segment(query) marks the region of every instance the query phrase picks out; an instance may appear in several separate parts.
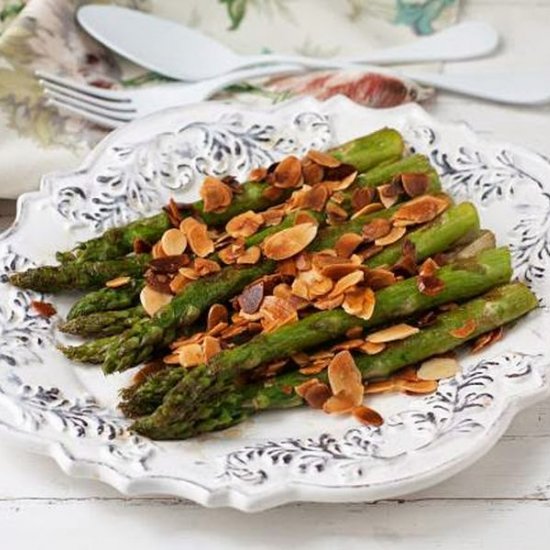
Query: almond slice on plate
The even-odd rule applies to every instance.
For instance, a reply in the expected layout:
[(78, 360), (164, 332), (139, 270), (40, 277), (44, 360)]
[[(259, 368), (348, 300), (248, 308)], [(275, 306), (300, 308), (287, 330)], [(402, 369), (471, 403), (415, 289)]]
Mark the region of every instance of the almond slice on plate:
[(163, 235), (161, 239), (161, 244), (164, 251), (168, 256), (175, 256), (183, 254), (187, 246), (187, 238), (178, 228), (173, 228), (166, 231)]
[(316, 237), (318, 228), (317, 224), (307, 223), (303, 223), (283, 230), (265, 239), (262, 245), (264, 255), (270, 259), (281, 260), (294, 256), (306, 248)]
[(343, 391), (339, 393), (328, 398), (324, 404), (323, 407), (324, 412), (331, 414), (343, 414), (351, 412), (355, 406), (354, 401), (350, 395), (347, 392)]
[(456, 375), (461, 370), (458, 361), (452, 357), (434, 357), (423, 362), (417, 372), (417, 375), (420, 380), (440, 380), (445, 378), (449, 378)]
[(308, 159), (304, 159), (302, 162), (302, 171), (303, 175), (304, 183), (308, 185), (315, 185), (319, 183), (323, 180), (324, 176), (324, 171), (323, 167), (314, 162), (313, 162)]
[(402, 173), (400, 177), (402, 186), (405, 192), (409, 197), (413, 198), (424, 194), (427, 190), (429, 183), (429, 178), (428, 174), (424, 173)]
[(302, 182), (302, 168), (300, 160), (297, 157), (290, 155), (278, 163), (273, 173), (274, 179), (273, 186), (280, 188), (294, 188), (300, 186)]
[(173, 297), (172, 295), (159, 292), (151, 287), (147, 285), (141, 290), (140, 297), (140, 302), (146, 312), (149, 316), (153, 316), (163, 307), (170, 303)]
[(204, 180), (200, 190), (200, 195), (203, 202), (203, 206), (204, 212), (220, 212), (226, 209), (231, 203), (233, 195), (231, 188), (222, 181), (209, 175)]
[(393, 227), (389, 233), (382, 237), (378, 238), (374, 241), (375, 246), (387, 246), (396, 242), (404, 236), (406, 232), (406, 227)]
[(364, 206), (364, 207), (357, 211), (352, 215), (350, 219), (353, 220), (361, 216), (366, 215), (373, 213), (377, 211), (383, 210), (384, 207), (382, 203), (378, 202), (374, 202)]
[(373, 290), (369, 287), (363, 288), (359, 287), (346, 292), (342, 306), (345, 312), (349, 314), (366, 320), (370, 319), (374, 311), (376, 300)]
[(388, 380), (384, 380), (366, 383), (365, 388), (365, 395), (370, 395), (388, 393), (394, 392), (397, 389), (393, 380), (388, 378)]
[(382, 352), (386, 347), (386, 343), (375, 343), (366, 341), (359, 349), (362, 352), (368, 355), (375, 355)]
[(399, 379), (395, 381), (396, 388), (407, 393), (414, 394), (428, 394), (437, 391), (438, 387), (438, 382), (435, 380), (421, 380), (414, 382), (413, 381), (399, 380)]
[(331, 298), (338, 296), (344, 293), (361, 282), (364, 278), (364, 272), (360, 270), (356, 270), (346, 275), (337, 281), (333, 288), (328, 297)]
[(196, 223), (187, 230), (187, 238), (190, 247), (197, 256), (204, 257), (214, 252), (214, 242), (208, 235), (207, 225)]
[(209, 335), (205, 335), (203, 342), (203, 349), (204, 361), (207, 362), (214, 356), (221, 352), (222, 350), (220, 342), (217, 338)]
[(369, 334), (366, 339), (367, 342), (376, 343), (386, 343), (407, 338), (419, 332), (419, 329), (405, 323), (400, 323), (373, 333)]
[(193, 268), (200, 278), (208, 275), (214, 273), (221, 271), (221, 266), (215, 261), (199, 257), (194, 259)]
[(181, 367), (193, 367), (198, 365), (204, 362), (204, 355), (203, 350), (201, 345), (197, 343), (192, 343), (190, 344), (182, 345), (176, 350), (179, 356), (180, 362)]
[(105, 286), (112, 289), (119, 288), (125, 286), (131, 282), (131, 277), (127, 276), (120, 276), (122, 277), (117, 277), (106, 282)]
[(398, 209), (393, 216), (396, 225), (406, 225), (424, 223), (431, 221), (449, 207), (451, 202), (448, 198), (444, 197), (429, 195), (423, 195), (406, 203)]
[(272, 296), (266, 296), (263, 301), (259, 310), (262, 315), (262, 326), (265, 332), (269, 332), (287, 324), (292, 323), (298, 320), (298, 316), (297, 311), (290, 301)]
[(207, 331), (210, 332), (217, 326), (221, 323), (228, 323), (228, 312), (227, 308), (223, 305), (218, 303), (211, 306), (208, 312), (207, 319)]
[(331, 390), (335, 396), (343, 392), (350, 398), (351, 402), (354, 406), (361, 404), (364, 393), (364, 388), (362, 381), (361, 374), (355, 363), (353, 357), (349, 351), (341, 351), (334, 356), (329, 365), (328, 370), (328, 379)]
[(328, 153), (312, 149), (307, 152), (306, 157), (315, 163), (323, 167), (331, 168), (335, 168), (341, 165), (341, 161), (336, 158)]
[(335, 250), (338, 256), (344, 258), (349, 258), (353, 253), (358, 246), (363, 242), (363, 238), (359, 235), (354, 233), (346, 233), (341, 235), (335, 244)]
[(363, 424), (369, 426), (373, 426), (377, 427), (381, 426), (384, 422), (383, 417), (375, 410), (363, 405), (359, 405), (352, 410), (353, 417)]
[(251, 181), (256, 182), (260, 182), (265, 180), (267, 175), (267, 169), (264, 167), (259, 167), (252, 170), (251, 171), (248, 176), (248, 180)]
[(365, 241), (370, 243), (389, 234), (392, 229), (392, 224), (388, 219), (382, 218), (376, 218), (363, 226), (362, 231), (362, 236)]
[(229, 235), (234, 238), (242, 237), (244, 238), (249, 237), (257, 232), (264, 222), (264, 217), (260, 214), (249, 210), (232, 218), (226, 225), (225, 228)]
[(329, 388), (325, 383), (318, 382), (306, 389), (305, 393), (304, 398), (306, 402), (311, 408), (318, 409), (322, 409), (327, 400), (331, 397), (331, 392)]
[(244, 251), (237, 259), (236, 264), (242, 264), (251, 265), (256, 264), (259, 260), (261, 256), (261, 250), (259, 246), (252, 246)]

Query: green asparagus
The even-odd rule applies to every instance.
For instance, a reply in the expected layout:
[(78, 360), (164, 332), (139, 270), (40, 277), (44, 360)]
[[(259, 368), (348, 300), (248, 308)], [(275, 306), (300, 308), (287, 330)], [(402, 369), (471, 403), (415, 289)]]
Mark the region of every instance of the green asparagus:
[[(527, 287), (519, 282), (493, 289), (483, 296), (470, 301), (455, 309), (440, 315), (435, 323), (407, 339), (390, 344), (385, 350), (376, 355), (355, 355), (355, 361), (365, 381), (387, 377), (403, 367), (449, 351), (469, 340), (521, 317), (537, 307), (537, 299)], [(303, 399), (291, 389), (313, 378), (327, 382), (327, 370), (315, 375), (305, 375), (298, 372), (291, 372), (263, 382), (238, 387), (224, 399), (206, 409), (193, 427), (177, 426), (171, 429), (157, 431), (156, 425), (151, 428), (149, 417), (137, 420), (132, 427), (135, 431), (157, 439), (179, 439), (229, 427), (242, 421), (261, 410), (296, 407), (303, 404)], [(475, 323), (475, 330), (463, 339), (454, 336), (450, 333), (472, 319)]]
[(86, 342), (80, 345), (74, 346), (58, 346), (58, 348), (68, 359), (79, 362), (94, 364), (101, 364), (104, 360), (108, 347), (116, 340), (116, 336), (108, 336)]
[(103, 311), (81, 316), (75, 318), (59, 324), (58, 327), (61, 332), (82, 336), (109, 336), (118, 334), (128, 329), (138, 321), (144, 318), (146, 314), (142, 307), (138, 305), (127, 309), (108, 311)]

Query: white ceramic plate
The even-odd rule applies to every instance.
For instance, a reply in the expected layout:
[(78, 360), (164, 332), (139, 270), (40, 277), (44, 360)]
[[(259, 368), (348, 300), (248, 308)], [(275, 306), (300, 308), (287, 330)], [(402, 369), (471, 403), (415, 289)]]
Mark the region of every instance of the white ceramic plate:
[[(445, 189), (457, 199), (472, 199), (479, 207), (484, 226), (496, 231), (500, 242), (511, 244), (517, 276), (530, 284), (541, 299), (541, 308), (517, 324), (504, 340), (478, 355), (463, 358), (463, 374), (441, 384), (438, 393), (429, 397), (382, 396), (372, 401), (387, 420), (381, 429), (361, 427), (351, 418), (334, 418), (309, 409), (261, 414), (237, 428), (179, 443), (155, 443), (128, 433), (123, 419), (116, 410), (116, 393), (129, 375), (104, 378), (97, 368), (73, 365), (56, 352), (55, 318), (47, 320), (34, 314), (29, 302), (39, 296), (0, 283), (0, 432), (30, 449), (53, 457), (68, 474), (101, 479), (126, 494), (169, 494), (188, 498), (208, 506), (231, 506), (244, 510), (259, 510), (290, 501), (358, 501), (394, 497), (429, 486), (463, 469), (490, 449), (519, 410), (549, 395), (547, 340), (550, 327), (548, 304), (550, 249), (550, 164), (542, 157), (511, 145), (488, 143), (478, 138), (465, 126), (440, 124), (415, 105), (380, 111), (362, 108), (341, 97), (322, 104), (308, 99), (296, 101), (263, 112), (212, 102), (163, 112), (136, 122), (110, 135), (77, 171), (44, 177), (40, 191), (20, 197), (16, 224), (0, 237), (0, 273), (52, 261), (56, 250), (65, 249), (109, 227), (158, 209), (170, 196), (187, 201), (195, 200), (203, 173), (230, 174), (243, 178), (250, 169), (290, 153), (302, 154), (309, 148), (321, 149), (387, 125), (402, 131), (411, 147), (430, 156), (442, 177)], [(64, 315), (69, 304), (68, 298), (59, 309)]]

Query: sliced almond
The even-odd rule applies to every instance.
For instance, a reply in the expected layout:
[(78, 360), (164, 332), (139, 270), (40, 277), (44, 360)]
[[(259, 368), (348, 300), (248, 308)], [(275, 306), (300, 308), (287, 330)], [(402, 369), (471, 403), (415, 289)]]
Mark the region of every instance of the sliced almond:
[(340, 294), (334, 297), (326, 297), (318, 299), (313, 303), (314, 307), (320, 310), (330, 310), (335, 309), (343, 304), (344, 298), (344, 294)]
[(136, 254), (140, 254), (147, 253), (151, 252), (152, 247), (149, 243), (142, 239), (138, 238), (137, 238), (135, 239), (134, 239), (132, 247), (133, 247), (133, 252)]
[(347, 291), (359, 283), (364, 279), (364, 272), (360, 270), (357, 270), (345, 276), (337, 281), (333, 288), (328, 297), (335, 297), (345, 293)]
[(162, 308), (171, 302), (173, 297), (172, 295), (159, 292), (147, 285), (141, 290), (140, 297), (140, 302), (146, 312), (149, 316), (153, 316)]
[(367, 336), (366, 341), (373, 343), (386, 343), (399, 340), (402, 340), (411, 336), (419, 332), (419, 329), (405, 323), (400, 323), (379, 331), (372, 333)]
[(327, 214), (329, 223), (333, 225), (340, 223), (348, 218), (348, 212), (343, 208), (333, 201), (330, 201), (326, 204), (325, 211)]
[(210, 332), (217, 326), (221, 323), (228, 323), (228, 310), (224, 305), (220, 304), (213, 304), (210, 308), (208, 312), (207, 319), (207, 331)]
[(417, 372), (418, 378), (422, 380), (440, 380), (454, 376), (461, 370), (458, 362), (455, 358), (449, 357), (434, 357), (423, 362)]
[(351, 328), (350, 328), (345, 334), (347, 338), (353, 339), (362, 337), (363, 333), (363, 327), (361, 326), (356, 326)]
[(499, 327), (478, 337), (474, 342), (471, 349), (471, 353), (477, 353), (495, 342), (503, 338), (504, 331), (503, 327)]
[(328, 181), (324, 183), (329, 186), (332, 192), (336, 192), (345, 190), (349, 188), (355, 181), (359, 172), (354, 171), (338, 181)]
[(434, 276), (439, 269), (439, 265), (431, 258), (427, 258), (422, 264), (419, 269), (419, 275), (425, 277)]
[(392, 228), (392, 224), (388, 219), (382, 218), (376, 218), (363, 226), (362, 231), (362, 236), (364, 240), (369, 243), (386, 236), (391, 232)]
[(203, 208), (204, 212), (222, 212), (231, 204), (233, 193), (230, 187), (220, 180), (211, 176), (207, 176), (204, 180), (200, 190), (200, 195), (203, 202)]
[(196, 280), (200, 278), (199, 274), (197, 273), (195, 269), (188, 267), (183, 267), (178, 270), (178, 273), (190, 280)]
[(303, 398), (304, 398), (308, 389), (320, 383), (319, 379), (315, 378), (313, 378), (303, 382), (297, 386), (294, 387), (294, 392), (295, 390), (296, 394)]
[(351, 199), (351, 205), (354, 212), (360, 211), (363, 208), (373, 202), (376, 195), (376, 189), (369, 187), (359, 187), (353, 191)]
[(207, 228), (205, 224), (196, 223), (198, 224), (191, 226), (187, 232), (187, 237), (189, 245), (195, 254), (200, 257), (204, 257), (214, 252), (214, 242), (208, 235)]
[(260, 308), (260, 312), (262, 313), (262, 318), (261, 322), (265, 332), (270, 332), (287, 324), (292, 323), (298, 320), (298, 316), (297, 311), (290, 301), (272, 296), (267, 296), (264, 299)]
[(192, 343), (178, 347), (178, 353), (180, 361), (180, 365), (187, 368), (196, 366), (202, 364), (204, 361), (204, 355), (203, 350), (201, 345), (197, 343)]
[(311, 365), (305, 366), (299, 369), (299, 373), (306, 375), (313, 375), (318, 374), (327, 368), (330, 360), (326, 359), (328, 360), (314, 362)]
[(401, 179), (401, 183), (405, 192), (408, 196), (413, 198), (422, 195), (426, 192), (429, 185), (429, 176), (425, 173), (402, 173), (400, 179)]
[(163, 249), (161, 242), (160, 241), (156, 243), (153, 246), (151, 251), (153, 259), (159, 259), (167, 256), (167, 255)]
[(302, 167), (300, 161), (297, 157), (291, 155), (285, 158), (280, 162), (278, 164), (273, 173), (274, 177), (273, 186), (280, 188), (294, 188), (299, 186), (302, 182)]
[(302, 162), (302, 171), (303, 175), (304, 183), (308, 185), (315, 185), (319, 183), (323, 180), (324, 176), (324, 171), (323, 167), (307, 159)]
[(398, 371), (393, 377), (394, 380), (405, 380), (411, 382), (416, 382), (419, 380), (418, 375), (418, 369), (412, 366), (408, 366)]
[(312, 408), (317, 409), (322, 409), (327, 400), (331, 397), (331, 393), (329, 388), (326, 384), (319, 382), (307, 388), (304, 395), (305, 402)]
[(382, 352), (386, 347), (386, 343), (375, 343), (367, 341), (358, 349), (362, 352), (368, 355), (375, 355)]
[(187, 245), (187, 241), (186, 237), (178, 228), (173, 228), (166, 231), (163, 235), (161, 239), (162, 247), (165, 253), (169, 256), (173, 256), (180, 255), (184, 252)]
[(261, 256), (261, 250), (259, 246), (251, 246), (242, 254), (238, 257), (236, 263), (239, 264), (251, 265), (256, 264), (259, 260)]
[(364, 288), (360, 287), (347, 291), (342, 306), (346, 313), (360, 318), (366, 320), (371, 318), (375, 308), (376, 298), (372, 289), (368, 287)]
[(246, 287), (240, 295), (238, 296), (237, 301), (242, 312), (248, 314), (253, 314), (258, 311), (263, 300), (265, 291), (265, 286), (263, 281), (258, 281)]
[(131, 281), (131, 277), (127, 276), (120, 276), (122, 277), (117, 277), (106, 282), (105, 285), (107, 287), (113, 289), (119, 288), (128, 285)]
[(293, 225), (298, 225), (306, 223), (311, 223), (317, 225), (318, 225), (318, 223), (317, 219), (312, 216), (309, 212), (305, 211), (298, 211), (295, 216)]
[(315, 238), (317, 234), (318, 226), (310, 223), (296, 225), (292, 227), (281, 231), (265, 239), (262, 245), (265, 256), (271, 259), (278, 260), (282, 260), (294, 256), (306, 248)]
[(378, 186), (377, 188), (379, 199), (382, 204), (386, 209), (390, 208), (398, 202), (399, 198), (399, 193), (395, 193), (394, 187), (391, 183), (384, 185)]
[(477, 322), (473, 319), (468, 319), (462, 326), (455, 329), (448, 331), (452, 336), (459, 339), (463, 339), (467, 338), (472, 335), (475, 331), (477, 327)]
[(329, 365), (328, 370), (328, 379), (331, 390), (335, 396), (343, 392), (350, 398), (354, 406), (361, 404), (364, 393), (364, 388), (362, 383), (361, 374), (355, 363), (351, 354), (347, 351), (342, 351), (334, 356)]
[(199, 257), (194, 260), (193, 264), (193, 268), (200, 277), (204, 277), (213, 273), (221, 272), (221, 266), (215, 261)]
[(376, 212), (384, 208), (383, 204), (379, 202), (374, 202), (364, 206), (364, 207), (357, 211), (352, 215), (350, 219), (353, 220), (366, 215)]
[(344, 258), (349, 258), (360, 244), (363, 242), (363, 237), (357, 234), (353, 233), (346, 233), (341, 235), (335, 244), (335, 249), (338, 256)]
[(384, 422), (383, 417), (375, 410), (363, 405), (359, 405), (352, 410), (353, 417), (363, 424), (367, 426), (373, 426), (377, 427), (381, 426)]
[(284, 216), (284, 211), (279, 208), (274, 207), (267, 210), (261, 213), (263, 221), (266, 226), (274, 226), (279, 224), (282, 220)]
[(49, 302), (33, 300), (31, 303), (32, 308), (34, 309), (36, 313), (43, 317), (49, 318), (56, 314), (57, 312), (56, 308)]
[(365, 385), (365, 395), (372, 395), (377, 394), (388, 393), (396, 391), (396, 385), (392, 379), (370, 382)]
[(351, 412), (355, 406), (353, 399), (347, 392), (343, 391), (336, 395), (332, 395), (329, 399), (327, 399), (323, 406), (323, 410), (329, 414), (345, 414)]
[(180, 363), (180, 357), (178, 353), (172, 353), (163, 357), (163, 361), (165, 364), (172, 365), (179, 365)]
[(406, 227), (393, 227), (389, 233), (385, 236), (377, 239), (373, 242), (377, 246), (387, 246), (396, 242), (404, 236), (406, 232)]
[(156, 273), (167, 274), (173, 274), (177, 272), (180, 268), (184, 267), (189, 264), (189, 259), (187, 255), (183, 254), (176, 256), (165, 256), (161, 258), (154, 259), (149, 262), (150, 269)]
[(219, 251), (218, 256), (222, 262), (228, 265), (234, 264), (237, 260), (245, 251), (245, 242), (243, 238), (237, 238), (235, 241)]
[(331, 347), (331, 351), (336, 352), (344, 350), (352, 350), (360, 348), (364, 343), (362, 339), (357, 338), (355, 339), (347, 340), (334, 345)]
[(329, 191), (326, 185), (317, 184), (309, 190), (305, 192), (300, 206), (302, 208), (313, 210), (319, 212), (323, 211), (327, 202), (329, 198)]
[(449, 207), (450, 201), (448, 198), (429, 195), (424, 195), (407, 202), (396, 211), (393, 217), (396, 223), (400, 221), (400, 225), (406, 225), (424, 223), (431, 221)]
[(365, 272), (365, 284), (374, 290), (377, 290), (388, 287), (397, 282), (396, 276), (393, 272), (383, 268), (373, 268)]
[(190, 216), (185, 218), (180, 222), (179, 228), (182, 233), (187, 236), (190, 229), (195, 226), (197, 225), (201, 225), (201, 222)]
[(249, 173), (248, 178), (249, 181), (258, 182), (264, 181), (266, 179), (267, 173), (267, 169), (264, 167), (260, 167), (254, 169)]
[(244, 238), (249, 237), (257, 232), (264, 222), (264, 219), (262, 215), (249, 210), (232, 218), (226, 225), (225, 228), (228, 234), (235, 238), (242, 237)]
[(396, 380), (395, 384), (397, 389), (404, 392), (412, 394), (427, 394), (435, 392), (438, 388), (438, 382), (434, 380), (420, 380), (416, 382), (409, 381), (403, 380)]
[(184, 276), (179, 273), (174, 276), (174, 278), (169, 282), (169, 287), (172, 293), (176, 295), (182, 292), (185, 287), (191, 280)]
[(436, 276), (417, 276), (417, 287), (420, 292), (425, 295), (430, 296), (435, 296), (444, 290), (445, 286), (444, 282)]
[(333, 168), (337, 167), (341, 165), (341, 161), (336, 158), (328, 153), (312, 149), (308, 151), (306, 157), (322, 167)]
[(208, 335), (204, 337), (203, 344), (203, 349), (204, 361), (208, 363), (210, 359), (222, 351), (220, 341), (216, 338)]

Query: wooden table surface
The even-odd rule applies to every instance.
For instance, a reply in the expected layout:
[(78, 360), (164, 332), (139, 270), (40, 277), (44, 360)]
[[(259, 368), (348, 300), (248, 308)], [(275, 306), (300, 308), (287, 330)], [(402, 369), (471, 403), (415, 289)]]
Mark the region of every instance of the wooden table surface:
[[(550, 402), (545, 402), (522, 413), (492, 451), (469, 469), (442, 484), (404, 499), (368, 504), (333, 505), (298, 504), (250, 515), (227, 509), (207, 510), (191, 503), (168, 498), (127, 499), (98, 482), (69, 478), (49, 459), (2, 446), (0, 454), (0, 534), (4, 545), (15, 550), (43, 548), (66, 549), (129, 548), (133, 550), (202, 548), (245, 549), (296, 547), (337, 549), (341, 548), (451, 550), (474, 549), (524, 550), (548, 548), (550, 537)], [(514, 71), (547, 68), (550, 55), (550, 0), (470, 0), (465, 3), (462, 19), (481, 19), (493, 23), (505, 39), (500, 58), (446, 66), (445, 71), (504, 71), (516, 78)], [(467, 122), (477, 131), (488, 136), (521, 144), (548, 155), (550, 138), (550, 106), (534, 108), (513, 108), (442, 94), (427, 109), (442, 120)], [(14, 204), (0, 200), (0, 229), (13, 220)]]

